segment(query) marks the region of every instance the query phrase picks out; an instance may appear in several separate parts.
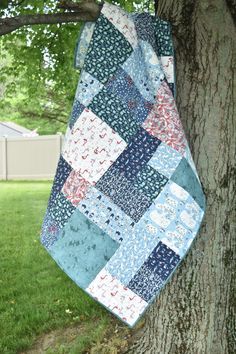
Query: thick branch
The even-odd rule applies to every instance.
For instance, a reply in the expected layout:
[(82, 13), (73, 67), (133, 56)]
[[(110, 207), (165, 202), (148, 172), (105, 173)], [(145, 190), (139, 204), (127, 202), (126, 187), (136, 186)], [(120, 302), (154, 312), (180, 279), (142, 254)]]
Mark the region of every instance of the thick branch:
[(93, 1), (85, 1), (76, 4), (71, 2), (62, 1), (58, 7), (69, 9), (73, 9), (70, 7), (74, 4), (73, 10), (76, 9), (76, 12), (72, 12), (49, 14), (25, 15), (16, 16), (18, 17), (4, 18), (0, 19), (0, 35), (4, 35), (13, 31), (21, 27), (26, 25), (45, 24), (49, 24), (64, 23), (84, 21), (94, 21), (98, 18), (101, 8), (100, 6)]
[(80, 3), (69, 0), (60, 0), (57, 6), (57, 8), (65, 9), (68, 10), (77, 11), (81, 10), (81, 5), (82, 7), (83, 8), (91, 8), (91, 3), (94, 4), (95, 2), (95, 0), (87, 0), (80, 2)]

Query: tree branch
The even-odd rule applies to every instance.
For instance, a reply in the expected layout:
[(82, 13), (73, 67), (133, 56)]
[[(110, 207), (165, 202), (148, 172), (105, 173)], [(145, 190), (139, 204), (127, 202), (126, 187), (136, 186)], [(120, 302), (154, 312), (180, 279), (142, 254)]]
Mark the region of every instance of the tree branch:
[(90, 7), (92, 6), (90, 5), (95, 3), (95, 0), (89, 0), (83, 1), (79, 3), (73, 1), (67, 0), (60, 0), (57, 6), (57, 8), (70, 10), (71, 11), (77, 11), (81, 10), (81, 4), (84, 9), (85, 5), (86, 7)]
[(88, 21), (95, 21), (98, 17), (100, 13), (101, 6), (94, 1), (88, 0), (90, 1), (83, 1), (80, 3), (74, 3), (70, 1), (60, 1), (58, 8), (72, 10), (76, 10), (76, 12), (72, 12), (49, 14), (26, 15), (22, 15), (14, 17), (0, 19), (0, 36), (11, 32), (23, 26), (27, 25), (46, 24), (67, 23), (71, 22)]

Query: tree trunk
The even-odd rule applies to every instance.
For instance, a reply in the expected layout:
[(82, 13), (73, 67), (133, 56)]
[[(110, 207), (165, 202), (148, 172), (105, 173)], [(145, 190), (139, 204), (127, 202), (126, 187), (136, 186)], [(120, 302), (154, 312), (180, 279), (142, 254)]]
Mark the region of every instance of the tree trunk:
[(127, 353), (179, 354), (215, 354), (236, 353), (236, 275), (235, 184), (236, 179), (235, 156), (235, 120), (233, 116), (235, 104), (233, 73), (235, 68), (236, 48), (236, 33), (231, 12), (230, 1), (218, 0), (160, 0), (158, 14), (162, 18), (172, 22), (175, 40), (177, 79), (177, 104), (193, 155), (207, 198), (207, 211), (200, 232), (192, 244), (191, 248), (179, 268), (146, 313), (144, 326), (136, 332), (133, 343)]

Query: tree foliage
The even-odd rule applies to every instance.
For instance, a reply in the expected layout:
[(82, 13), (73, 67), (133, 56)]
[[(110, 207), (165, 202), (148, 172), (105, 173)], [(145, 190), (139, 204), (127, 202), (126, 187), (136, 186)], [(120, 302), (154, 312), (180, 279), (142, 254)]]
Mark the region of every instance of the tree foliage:
[[(7, 62), (1, 66), (1, 84), (4, 84), (4, 97), (2, 98), (0, 108), (4, 109), (8, 103), (10, 98), (21, 96), (18, 108), (24, 117), (30, 117), (37, 122), (37, 117), (67, 123), (70, 110), (79, 76), (79, 71), (74, 68), (74, 54), (76, 43), (83, 22), (74, 23), (45, 25), (37, 25), (21, 27), (13, 32), (0, 37), (1, 59), (2, 64), (8, 56)], [(0, 13), (2, 18), (7, 17), (21, 16), (27, 14), (50, 14), (64, 12), (56, 7), (57, 3), (53, 0), (39, 0), (36, 2), (33, 0), (20, 0), (14, 1), (9, 0), (5, 1), (1, 1), (1, 9)], [(153, 2), (141, 0), (130, 1), (124, 0), (115, 1), (107, 0), (107, 2), (112, 2), (119, 5), (130, 12), (148, 10), (153, 11)]]

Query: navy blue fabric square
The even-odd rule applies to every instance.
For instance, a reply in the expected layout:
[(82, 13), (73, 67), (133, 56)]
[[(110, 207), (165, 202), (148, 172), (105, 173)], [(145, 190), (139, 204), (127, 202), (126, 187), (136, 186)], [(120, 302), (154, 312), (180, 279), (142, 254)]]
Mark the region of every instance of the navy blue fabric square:
[(141, 169), (145, 166), (152, 156), (161, 142), (160, 140), (155, 137), (151, 135), (142, 127), (140, 127), (136, 134), (132, 138), (129, 144), (123, 152), (119, 156), (115, 162), (113, 163), (113, 167), (117, 168), (120, 172), (125, 174), (124, 175), (127, 179), (132, 180), (134, 179)]
[(57, 195), (61, 190), (66, 180), (70, 173), (71, 173), (72, 169), (71, 165), (69, 165), (67, 161), (63, 158), (62, 154), (60, 154), (59, 160), (57, 165), (56, 174), (55, 172), (54, 182), (51, 191), (48, 203), (48, 207), (50, 208), (55, 199)]
[(137, 223), (152, 203), (152, 200), (136, 188), (134, 187), (132, 182), (127, 179), (119, 170), (112, 166), (108, 170), (98, 181), (95, 186), (99, 190), (106, 195), (119, 207)]
[(155, 296), (158, 291), (167, 280), (173, 270), (180, 261), (180, 257), (172, 250), (167, 246), (160, 241), (139, 270), (127, 285), (129, 288), (145, 300), (145, 301), (149, 302), (152, 297)]
[(85, 106), (81, 104), (78, 100), (75, 99), (73, 104), (72, 109), (71, 115), (69, 121), (69, 127), (72, 129), (74, 125), (78, 118), (81, 114), (85, 108)]
[(153, 29), (153, 25), (152, 16), (148, 13), (142, 13), (138, 14), (135, 14), (133, 17), (137, 34), (139, 38), (140, 39), (146, 41), (152, 46), (154, 51), (158, 54), (158, 49), (156, 41), (156, 37), (154, 32)]
[(107, 89), (114, 93), (114, 95), (118, 96), (120, 99), (128, 109), (131, 114), (135, 118), (138, 123), (143, 123), (146, 118), (153, 107), (153, 103), (146, 100), (141, 94), (130, 76), (121, 68), (117, 72), (115, 76), (111, 77), (109, 81), (106, 85)]

